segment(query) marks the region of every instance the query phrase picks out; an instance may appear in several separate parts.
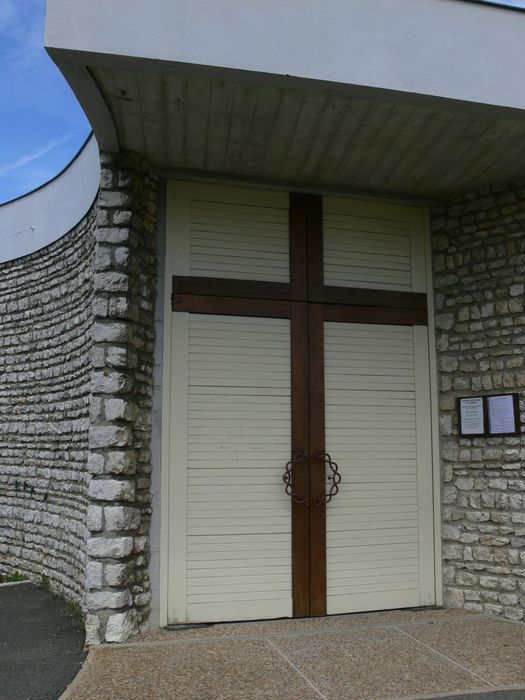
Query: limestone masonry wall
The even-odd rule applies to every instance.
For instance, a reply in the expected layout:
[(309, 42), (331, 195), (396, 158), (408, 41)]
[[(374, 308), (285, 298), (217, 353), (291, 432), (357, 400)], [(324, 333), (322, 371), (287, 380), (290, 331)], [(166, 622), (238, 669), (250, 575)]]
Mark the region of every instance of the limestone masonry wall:
[(440, 379), (440, 415), (442, 487), (442, 521), (445, 605), (501, 615), (514, 620), (523, 619), (525, 602), (525, 436), (494, 438), (459, 438), (456, 399), (463, 396), (519, 392), (522, 415), (525, 419), (525, 364), (524, 360), (525, 336), (524, 291), (525, 277), (525, 184), (489, 188), (458, 198), (434, 209), (431, 219), (434, 256), (434, 275), (438, 360)]
[(0, 573), (20, 572), (38, 580), (47, 577), (54, 589), (79, 602), (83, 599), (86, 549), (87, 475), (85, 467), (87, 458), (91, 371), (91, 342), (93, 278), (94, 226), (95, 213), (93, 208), (78, 226), (59, 240), (38, 252), (0, 265)]
[(94, 280), (93, 367), (88, 469), (92, 476), (89, 487), (88, 528), (86, 582), (87, 642), (123, 641), (147, 622), (151, 595), (148, 572), (149, 552), (151, 452), (150, 448), (154, 350), (154, 311), (156, 284), (156, 229), (158, 180), (145, 163), (130, 154), (103, 156), (101, 185), (98, 202)]
[(0, 266), (0, 536), (0, 573), (22, 572), (35, 580), (48, 579), (52, 588), (79, 602), (86, 615), (87, 642), (123, 641), (147, 623), (151, 595), (148, 571), (149, 553), (151, 451), (150, 447), (154, 349), (154, 313), (156, 278), (156, 227), (158, 179), (140, 159), (130, 154), (103, 156), (100, 190), (92, 210), (74, 230), (55, 243), (31, 255)]

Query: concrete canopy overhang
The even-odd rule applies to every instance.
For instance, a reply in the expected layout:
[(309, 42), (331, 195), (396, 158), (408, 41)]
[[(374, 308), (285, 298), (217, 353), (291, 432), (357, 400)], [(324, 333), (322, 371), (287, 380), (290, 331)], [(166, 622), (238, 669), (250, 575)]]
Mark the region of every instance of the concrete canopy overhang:
[[(131, 47), (127, 55), (109, 52), (102, 39), (94, 51), (74, 47), (62, 38), (48, 44), (48, 51), (68, 79), (92, 123), (101, 150), (132, 150), (141, 154), (167, 177), (223, 179), (321, 191), (339, 190), (353, 193), (429, 199), (439, 199), (487, 184), (525, 178), (525, 94), (499, 82), (504, 67), (496, 65), (479, 85), (466, 84), (476, 71), (470, 66), (462, 67), (461, 81), (452, 79), (448, 90), (443, 67), (428, 78), (429, 92), (424, 91), (424, 68), (400, 79), (398, 73), (410, 66), (410, 56), (404, 57), (394, 73), (378, 80), (371, 73), (358, 83), (341, 81), (340, 66), (326, 65), (325, 78), (312, 66), (296, 75), (262, 70), (266, 65), (278, 70), (277, 59), (254, 62), (249, 55), (226, 66), (193, 62), (204, 58), (207, 48), (193, 48), (199, 37), (184, 37), (185, 51), (172, 50), (173, 60), (156, 57), (169, 53), (169, 46), (141, 55)], [(465, 12), (464, 7), (490, 13), (493, 9), (449, 0), (431, 2), (426, 7)], [(523, 61), (522, 53), (512, 45), (506, 58)], [(482, 35), (470, 49), (469, 62), (474, 62)], [(217, 63), (221, 60), (220, 47), (209, 49)], [(497, 31), (510, 33), (513, 25), (506, 23)], [(290, 56), (290, 66), (298, 68), (296, 53)], [(349, 71), (349, 80), (362, 74), (354, 68)], [(161, 12), (170, 4), (156, 0)], [(211, 14), (215, 4), (203, 3)], [(176, 7), (184, 6), (187, 0), (177, 0)], [(413, 8), (425, 6), (405, 0)], [(60, 5), (62, 0), (52, 0), (51, 5)], [(487, 23), (485, 36), (491, 35)], [(380, 71), (385, 71), (385, 56)]]

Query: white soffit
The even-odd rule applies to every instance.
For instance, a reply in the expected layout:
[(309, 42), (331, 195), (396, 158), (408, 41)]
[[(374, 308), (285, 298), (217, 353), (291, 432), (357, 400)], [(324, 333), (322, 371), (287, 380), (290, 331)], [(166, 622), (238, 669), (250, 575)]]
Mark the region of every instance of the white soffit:
[(479, 186), (525, 177), (525, 89), (522, 77), (525, 72), (525, 13), (459, 0), (374, 0), (372, 12), (370, 0), (309, 0), (306, 13), (304, 0), (159, 0), (48, 0), (45, 46), (70, 83), (93, 126), (101, 150), (131, 149), (142, 154), (168, 176), (205, 177), (320, 189), (339, 189), (360, 193), (440, 198)]
[(525, 175), (525, 114), (516, 110), (506, 111), (495, 108), (471, 109), (445, 100), (425, 102), (382, 91), (361, 92), (357, 95), (336, 85), (304, 90), (304, 82), (287, 87), (270, 81), (248, 82), (230, 79), (117, 68), (91, 67), (90, 71), (112, 115), (121, 147), (139, 152), (168, 175), (181, 176), (203, 175), (291, 183), (307, 187), (438, 198), (487, 184), (520, 178)]

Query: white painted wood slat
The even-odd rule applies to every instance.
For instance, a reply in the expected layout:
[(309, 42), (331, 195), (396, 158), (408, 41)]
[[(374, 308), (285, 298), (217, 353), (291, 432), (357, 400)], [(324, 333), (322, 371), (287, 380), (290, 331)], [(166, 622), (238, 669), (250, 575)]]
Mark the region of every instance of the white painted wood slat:
[[(421, 557), (422, 550), (432, 551), (432, 539), (426, 528), (426, 521), (432, 518), (431, 510), (421, 503), (421, 483), (431, 477), (428, 461), (418, 450), (419, 432), (429, 431), (429, 425), (417, 424), (419, 407), (416, 389), (424, 379), (418, 369), (416, 354), (420, 351), (412, 327), (378, 326), (359, 324), (325, 323), (325, 345), (328, 361), (325, 366), (326, 450), (338, 464), (342, 479), (339, 493), (327, 507), (327, 605), (329, 614), (375, 609), (422, 605), (433, 594), (422, 574), (423, 567), (432, 567), (432, 561)], [(371, 351), (357, 360), (353, 348), (367, 349)], [(376, 361), (374, 352), (381, 347), (381, 363)], [(428, 396), (420, 392), (419, 399), (428, 403)]]
[(174, 187), (177, 200), (176, 216), (173, 224), (176, 232), (175, 247), (176, 258), (174, 262), (175, 274), (222, 278), (283, 282), (290, 282), (288, 197), (286, 193), (278, 192), (247, 191), (240, 188), (178, 184)]
[(324, 283), (330, 285), (405, 291), (424, 291), (424, 257), (420, 214), (417, 209), (404, 206), (370, 203), (341, 198), (325, 197), (323, 204), (324, 253)]
[(266, 319), (209, 315), (189, 315), (185, 337), (187, 368), (184, 378), (174, 389), (175, 401), (185, 403), (184, 444), (185, 462), (175, 467), (185, 473), (185, 519), (179, 524), (186, 537), (186, 556), (177, 565), (184, 568), (184, 599), (179, 622), (195, 622), (289, 616), (292, 612), (291, 587), (291, 507), (282, 482), (282, 474), (291, 449), (291, 397), (290, 322), (286, 319)]

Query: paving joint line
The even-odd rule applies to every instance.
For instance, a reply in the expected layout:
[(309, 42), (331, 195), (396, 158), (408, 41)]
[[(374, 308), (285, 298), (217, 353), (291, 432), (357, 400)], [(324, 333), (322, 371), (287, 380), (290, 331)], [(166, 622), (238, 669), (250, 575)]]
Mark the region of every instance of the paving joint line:
[[(448, 624), (467, 621), (474, 622), (480, 622), (486, 619), (484, 615), (464, 615), (452, 618), (437, 619), (427, 618), (419, 620), (410, 620), (405, 622), (399, 621), (390, 624), (394, 627), (399, 625), (414, 626), (432, 623), (433, 624)], [(492, 616), (488, 616), (490, 617), (495, 618)]]
[(227, 635), (212, 637), (191, 637), (178, 639), (158, 640), (149, 640), (121, 643), (116, 644), (112, 643), (105, 643), (90, 647), (95, 650), (102, 649), (112, 649), (114, 650), (132, 648), (141, 648), (171, 646), (177, 646), (185, 644), (198, 644), (215, 643), (231, 641), (258, 641), (265, 640), (265, 635), (250, 635)]
[(497, 686), (480, 675), (472, 671), (453, 659), (429, 645), (414, 637), (413, 637), (402, 629), (396, 628), (400, 633), (436, 654), (447, 660), (459, 668), (485, 683), (488, 683), (491, 687), (493, 689), (497, 688)]
[(298, 675), (300, 675), (307, 684), (324, 700), (328, 700), (324, 694), (310, 681), (290, 659), (268, 638), (265, 638), (265, 640), (286, 662), (295, 670)]
[[(344, 624), (336, 628), (324, 629), (319, 627), (285, 632), (276, 631), (271, 633), (271, 637), (291, 638), (303, 635), (320, 634), (334, 635), (348, 632), (354, 629), (370, 628), (375, 629), (387, 629), (392, 628), (398, 630), (400, 626), (421, 626), (431, 624), (448, 624), (467, 621), (480, 622), (486, 619), (485, 615), (463, 616), (457, 618), (444, 620), (433, 620), (429, 618), (422, 620), (413, 620), (405, 622), (385, 623), (376, 622), (372, 623), (360, 622)], [(197, 636), (168, 639), (142, 640), (132, 641), (118, 644), (118, 648), (167, 645), (185, 643), (222, 641), (239, 639), (246, 640), (266, 639), (269, 633), (265, 630), (259, 633), (245, 634), (218, 634), (214, 636)], [(96, 648), (116, 648), (116, 644), (101, 644)], [(171, 631), (174, 637), (178, 634), (177, 631)], [(504, 622), (513, 622), (508, 619)], [(488, 618), (494, 619), (493, 615)]]
[(516, 620), (489, 613), (479, 613), (485, 620), (489, 621), (505, 623), (509, 623), (514, 625), (518, 625), (525, 626), (525, 619)]

